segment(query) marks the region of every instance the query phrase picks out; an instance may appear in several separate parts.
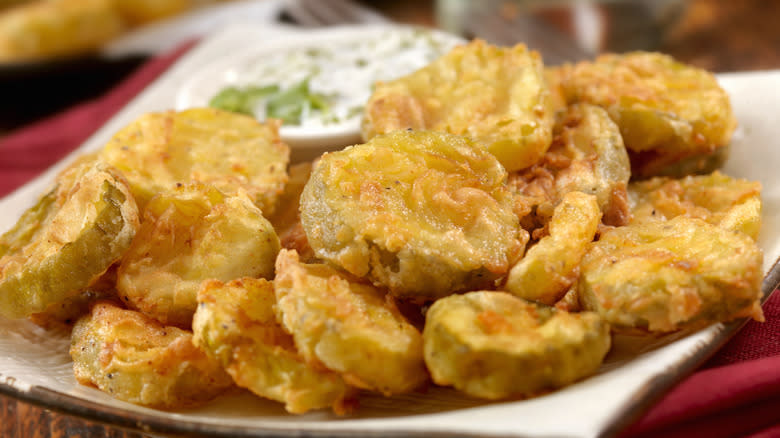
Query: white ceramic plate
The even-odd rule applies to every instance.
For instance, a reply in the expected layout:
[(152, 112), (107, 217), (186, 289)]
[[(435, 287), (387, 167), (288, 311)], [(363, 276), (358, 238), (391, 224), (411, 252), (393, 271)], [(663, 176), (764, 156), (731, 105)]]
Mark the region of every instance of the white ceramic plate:
[[(584, 437), (613, 436), (638, 417), (674, 385), (707, 359), (741, 327), (742, 323), (718, 324), (701, 331), (651, 339), (615, 338), (614, 347), (598, 375), (549, 395), (523, 401), (488, 403), (466, 398), (449, 389), (435, 388), (426, 393), (390, 398), (368, 396), (361, 399), (361, 408), (355, 416), (337, 417), (324, 411), (298, 416), (287, 415), (279, 404), (245, 394), (226, 396), (197, 409), (171, 412), (158, 411), (118, 401), (98, 390), (78, 385), (73, 378), (68, 350), (68, 334), (47, 332), (25, 321), (11, 321), (0, 318), (0, 392), (56, 410), (112, 424), (153, 432), (187, 434), (199, 433), (217, 436), (452, 436)], [(780, 71), (722, 75), (718, 78), (730, 93), (740, 125), (725, 172), (731, 175), (757, 180), (763, 184), (764, 225), (758, 242), (765, 252), (763, 292), (766, 298), (780, 281), (776, 261), (780, 252), (780, 179), (777, 175), (780, 151), (776, 144), (780, 129), (775, 117), (780, 110)], [(9, 228), (51, 180), (54, 174), (80, 153), (99, 149), (114, 132), (144, 112), (174, 108), (178, 87), (212, 59), (248, 39), (267, 41), (301, 37), (286, 29), (235, 28), (204, 41), (99, 130), (82, 147), (34, 181), (0, 201), (0, 231)]]

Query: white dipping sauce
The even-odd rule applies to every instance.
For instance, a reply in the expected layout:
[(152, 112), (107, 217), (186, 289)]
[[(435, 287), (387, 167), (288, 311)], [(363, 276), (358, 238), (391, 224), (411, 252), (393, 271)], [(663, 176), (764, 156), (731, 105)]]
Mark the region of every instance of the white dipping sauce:
[[(231, 87), (236, 88), (241, 92), (249, 87), (277, 86), (283, 91), (301, 84), (303, 80), (309, 79), (309, 94), (323, 97), (327, 104), (326, 111), (304, 107), (297, 124), (285, 123), (280, 130), (281, 139), (289, 144), (299, 159), (311, 159), (323, 151), (359, 142), (362, 112), (376, 81), (396, 79), (423, 67), (465, 41), (459, 37), (435, 30), (391, 25), (349, 26), (302, 31), (285, 34), (230, 53), (204, 67), (183, 84), (177, 95), (177, 109), (208, 106), (210, 101), (221, 91)], [(252, 101), (251, 111), (258, 120), (265, 120), (268, 96)]]
[[(374, 82), (378, 80), (391, 80), (415, 71), (446, 53), (460, 41), (452, 37), (424, 29), (400, 28), (385, 30), (365, 39), (357, 40), (340, 40), (320, 42), (313, 40), (311, 44), (262, 55), (244, 62), (242, 68), (230, 71), (225, 78), (227, 83), (236, 87), (277, 85), (283, 90), (294, 86), (308, 78), (310, 91), (324, 96), (329, 105), (329, 114), (318, 110), (304, 111), (300, 126), (316, 128), (359, 118), (364, 105), (370, 96)], [(254, 115), (261, 120), (265, 118), (264, 100), (259, 100), (254, 108)]]

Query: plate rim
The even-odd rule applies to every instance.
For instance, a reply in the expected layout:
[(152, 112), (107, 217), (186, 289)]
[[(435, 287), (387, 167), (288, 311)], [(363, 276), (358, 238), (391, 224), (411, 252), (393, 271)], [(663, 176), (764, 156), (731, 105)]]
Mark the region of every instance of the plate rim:
[[(443, 437), (474, 438), (484, 436), (477, 432), (466, 432), (458, 430), (421, 430), (414, 427), (384, 431), (378, 430), (362, 430), (336, 427), (325, 430), (280, 427), (268, 424), (250, 428), (243, 426), (220, 425), (184, 419), (168, 419), (163, 417), (169, 411), (156, 411), (148, 413), (141, 413), (118, 407), (105, 405), (34, 384), (26, 392), (5, 381), (0, 381), (0, 394), (47, 409), (108, 425), (147, 433), (202, 434), (220, 438), (241, 437), (253, 438), (268, 437), (298, 437), (302, 435), (321, 438), (363, 436), (376, 438), (407, 437), (419, 434), (434, 438)], [(671, 372), (658, 375), (646, 381), (627, 403), (613, 412), (612, 420), (597, 434), (599, 438), (614, 438), (638, 419), (673, 387), (711, 357), (748, 322), (750, 318), (743, 318), (727, 324), (722, 324), (725, 328), (716, 334), (710, 343), (701, 345), (678, 363)], [(780, 258), (778, 258), (762, 281), (762, 304), (766, 302), (780, 285)]]

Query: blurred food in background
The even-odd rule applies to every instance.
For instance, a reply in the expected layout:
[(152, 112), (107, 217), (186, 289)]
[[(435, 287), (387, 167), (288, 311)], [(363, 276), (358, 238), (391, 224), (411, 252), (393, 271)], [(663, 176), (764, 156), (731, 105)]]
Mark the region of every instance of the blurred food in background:
[(685, 17), (667, 33), (660, 50), (695, 66), (717, 72), (775, 69), (780, 67), (780, 33), (777, 22), (780, 15), (780, 2), (763, 0), (688, 0)]
[[(660, 51), (699, 68), (717, 72), (775, 69), (780, 67), (780, 34), (776, 21), (780, 14), (780, 2), (763, 0), (469, 0), (433, 0), (433, 20), (437, 26), (465, 36), (482, 38), (495, 44), (508, 45), (521, 42), (544, 53), (546, 65), (590, 59), (598, 53), (640, 50)], [(414, 0), (393, 0), (400, 3), (419, 4)], [(388, 4), (391, 0), (371, 0)]]
[(80, 55), (94, 51), (106, 43), (137, 27), (200, 7), (223, 0), (34, 0), (30, 1), (10, 0), (0, 0), (0, 63), (7, 63), (31, 61)]
[(16, 5), (23, 3), (30, 0), (0, 0), (0, 10)]
[(448, 31), (469, 37), (481, 37), (494, 44), (511, 44), (522, 42), (545, 55), (545, 64), (556, 64), (587, 59), (604, 52), (623, 52), (633, 50), (654, 50), (659, 47), (668, 28), (676, 23), (683, 13), (687, 2), (683, 0), (597, 0), (590, 1), (568, 0), (436, 0), (436, 23)]

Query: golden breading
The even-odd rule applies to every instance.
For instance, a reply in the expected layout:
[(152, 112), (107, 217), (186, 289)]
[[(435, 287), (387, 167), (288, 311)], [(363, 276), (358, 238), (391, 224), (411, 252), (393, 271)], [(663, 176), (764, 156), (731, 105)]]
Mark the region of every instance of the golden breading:
[(0, 62), (14, 62), (35, 61), (46, 58), (78, 55), (95, 50), (103, 44), (120, 35), (127, 28), (122, 16), (114, 7), (114, 0), (46, 0), (30, 2), (0, 13)]
[(118, 399), (141, 405), (159, 408), (179, 408), (204, 402), (212, 399), (232, 386), (232, 381), (219, 364), (193, 345), (191, 333), (175, 327), (164, 326), (136, 311), (126, 310), (108, 302), (98, 302), (93, 306), (91, 314), (79, 320), (73, 329), (70, 353), (74, 363), (74, 374), (79, 383), (96, 387)]
[(502, 289), (519, 297), (549, 305), (553, 305), (564, 296), (579, 274), (579, 263), (595, 236), (602, 216), (595, 196), (579, 192), (568, 192), (555, 210), (549, 224), (549, 234), (529, 249), (523, 258), (510, 270), (505, 284)]
[(559, 310), (573, 313), (574, 312), (581, 312), (582, 308), (579, 302), (579, 298), (577, 290), (577, 286), (576, 281), (568, 291), (567, 290), (563, 297), (554, 304), (554, 307)]
[(21, 216), (15, 226), (0, 237), (0, 314), (10, 318), (17, 318), (44, 311), (48, 307), (80, 293), (96, 280), (125, 253), (139, 228), (139, 212), (125, 181), (114, 168), (101, 162), (87, 160), (59, 175), (53, 188)]
[(489, 399), (530, 396), (561, 387), (593, 374), (598, 370), (611, 345), (610, 329), (607, 323), (595, 313), (587, 312), (573, 314), (528, 302), (503, 292), (479, 291), (446, 297), (435, 302), (428, 311), (423, 335), (425, 360), (434, 382), (440, 385), (450, 385), (472, 396)]
[[(626, 148), (631, 152), (633, 176), (646, 177), (676, 170), (675, 165), (682, 160), (689, 160), (689, 165), (683, 167), (689, 171), (694, 169), (690, 165), (699, 162), (706, 164), (708, 158), (719, 149), (728, 145), (736, 125), (728, 96), (711, 73), (676, 61), (669, 56), (658, 53), (634, 52), (623, 54), (604, 54), (592, 61), (564, 67), (561, 71), (561, 88), (568, 103), (585, 102), (604, 107), (620, 128)], [(711, 169), (696, 169), (700, 171), (711, 171)]]
[(655, 221), (614, 228), (602, 234), (582, 260), (578, 289), (580, 301), (584, 308), (598, 312), (614, 327), (627, 330), (637, 329), (664, 332), (693, 327), (697, 328), (710, 323), (745, 317), (764, 320), (760, 305), (762, 273), (762, 252), (748, 235), (722, 229), (696, 218), (679, 216), (667, 221)]
[(289, 179), (279, 200), (278, 205), (273, 215), (269, 216), (269, 220), (274, 226), (283, 248), (296, 250), (303, 261), (307, 262), (315, 260), (314, 252), (309, 243), (300, 220), (300, 197), (304, 187), (310, 176), (313, 164), (312, 162), (304, 162), (291, 165), (288, 171)]
[(544, 223), (552, 210), (567, 192), (578, 191), (595, 195), (603, 215), (604, 222), (609, 225), (618, 226), (626, 224), (630, 217), (626, 189), (631, 175), (630, 162), (618, 128), (603, 108), (587, 104), (574, 104), (558, 114), (554, 130), (553, 144), (539, 163), (526, 170), (512, 173), (508, 177), (509, 187), (536, 208), (534, 212), (538, 217), (538, 222)]
[(226, 195), (208, 185), (193, 183), (153, 197), (147, 205), (139, 232), (122, 261), (118, 271), (117, 288), (124, 303), (166, 324), (189, 328), (196, 308), (196, 295), (202, 281), (212, 279), (227, 281), (246, 276), (272, 278), (275, 257), (281, 246), (272, 226), (242, 190), (235, 195)]
[(510, 171), (525, 168), (538, 161), (550, 145), (553, 120), (552, 105), (544, 75), (541, 57), (521, 44), (511, 47), (495, 47), (478, 39), (468, 44), (457, 47), (444, 56), (411, 74), (390, 82), (378, 82), (366, 105), (362, 129), (364, 139), (368, 140), (376, 135), (404, 129), (444, 131), (469, 136), (484, 146)]
[(323, 264), (305, 264), (300, 262), (296, 251), (282, 250), (277, 258), (274, 288), (276, 293), (278, 318), (282, 325), (293, 337), (298, 350), (309, 363), (325, 367), (340, 374), (346, 382), (354, 386), (388, 395), (409, 392), (421, 386), (428, 378), (423, 361), (422, 336), (416, 328), (406, 321), (392, 301), (387, 299), (383, 291)]
[(733, 178), (717, 171), (709, 175), (691, 176), (680, 179), (659, 177), (644, 181), (632, 183), (629, 187), (629, 191), (635, 222), (654, 220), (665, 220), (681, 215), (699, 218), (726, 229), (742, 231), (756, 240), (761, 226), (761, 184), (757, 182)]
[(375, 137), (367, 143), (324, 155), (318, 163), (301, 196), (301, 220), (310, 244), (318, 257), (333, 263), (359, 277), (366, 277), (389, 288), (394, 295), (419, 301), (438, 298), (455, 292), (488, 286), (507, 271), (522, 253), (528, 235), (518, 226), (518, 217), (512, 212), (513, 198), (505, 185), (506, 171), (494, 157), (465, 137), (434, 131), (397, 131), (391, 134)]
[(548, 66), (544, 68), (544, 75), (548, 88), (550, 91), (550, 105), (555, 114), (565, 111), (567, 108), (567, 102), (561, 86), (562, 75), (563, 71), (562, 67), (558, 66)]
[(289, 160), (289, 147), (279, 139), (277, 121), (269, 121), (263, 124), (248, 116), (220, 110), (196, 108), (182, 111), (145, 114), (115, 134), (101, 152), (101, 157), (124, 173), (130, 183), (131, 189), (139, 205), (143, 206), (155, 194), (192, 181), (211, 184), (227, 194), (234, 194), (240, 189), (244, 190), (266, 215), (271, 214), (287, 180), (286, 170)]
[(284, 403), (287, 411), (293, 413), (304, 413), (310, 410), (330, 407), (337, 413), (345, 412), (349, 398), (356, 395), (338, 374), (308, 365), (297, 351), (292, 338), (278, 323), (274, 311), (276, 301), (273, 284), (265, 279), (244, 278), (225, 283), (214, 280), (206, 282), (198, 293), (198, 308), (193, 319), (194, 343), (221, 363), (237, 385), (248, 389), (257, 395)]

